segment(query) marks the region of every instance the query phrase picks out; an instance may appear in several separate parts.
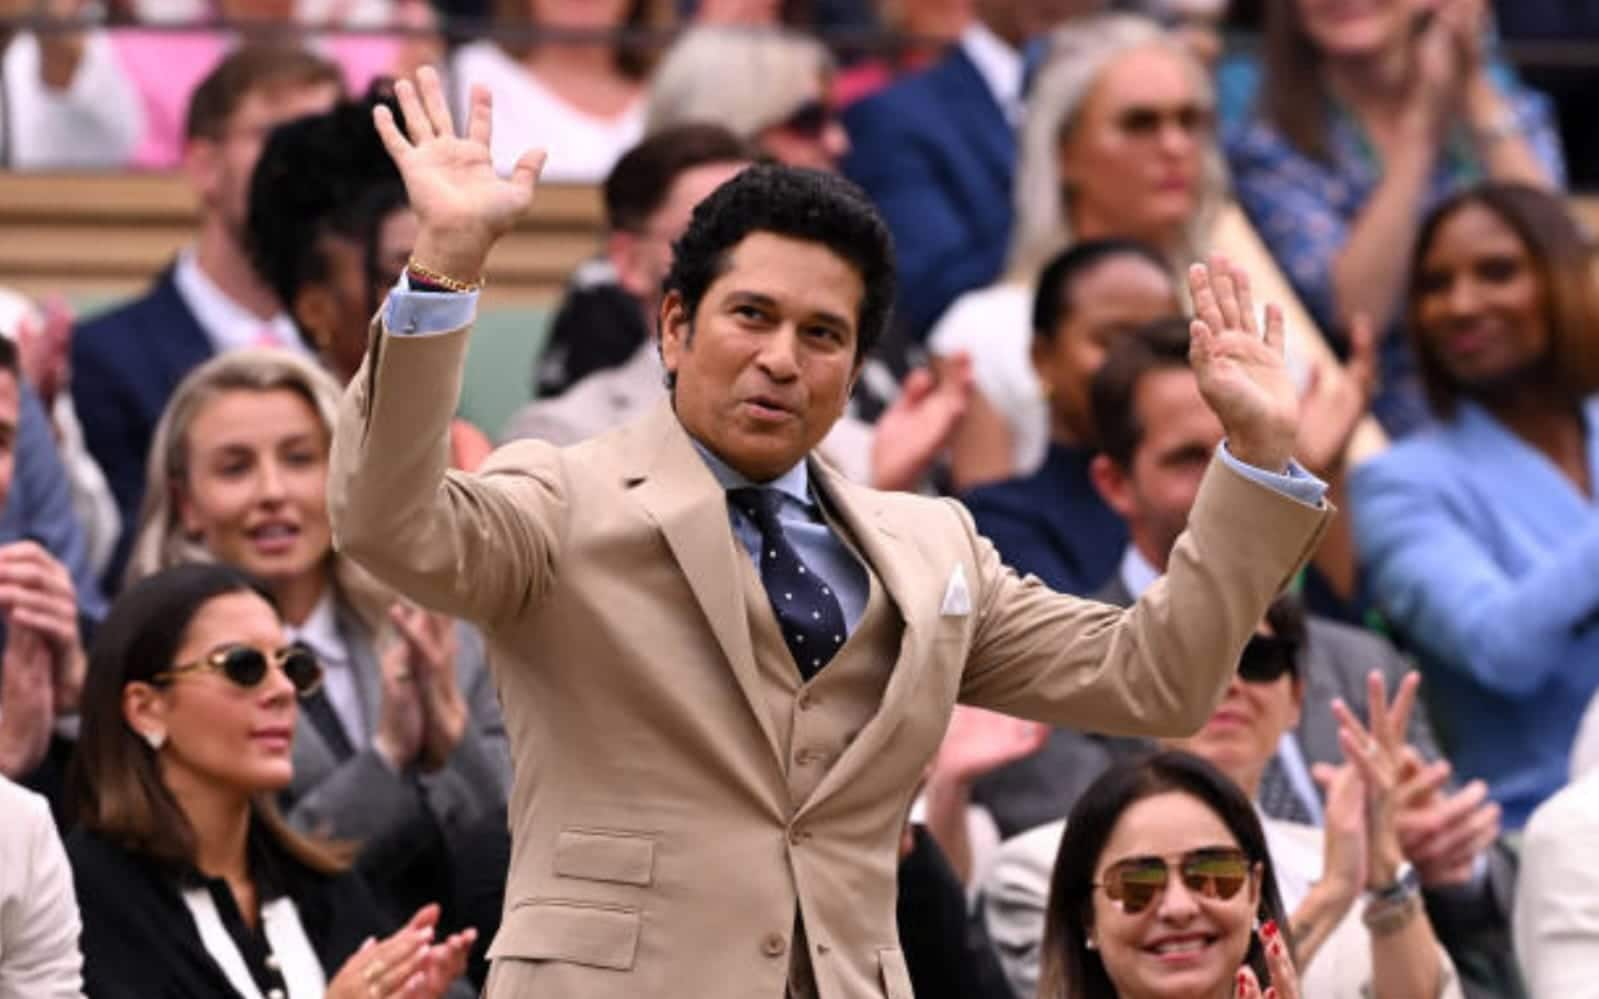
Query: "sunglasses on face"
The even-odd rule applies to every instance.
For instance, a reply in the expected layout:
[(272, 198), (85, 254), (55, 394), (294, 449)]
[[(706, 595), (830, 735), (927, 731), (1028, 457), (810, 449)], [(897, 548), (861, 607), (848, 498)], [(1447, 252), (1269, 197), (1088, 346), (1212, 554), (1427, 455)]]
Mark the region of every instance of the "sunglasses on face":
[(1150, 137), (1156, 135), (1168, 124), (1174, 125), (1190, 137), (1210, 132), (1214, 114), (1208, 108), (1195, 104), (1186, 104), (1171, 108), (1161, 108), (1150, 106), (1136, 106), (1124, 110), (1117, 119), (1120, 128), (1130, 135), (1138, 137)]
[(1238, 677), (1245, 682), (1256, 684), (1268, 684), (1274, 682), (1286, 673), (1296, 672), (1297, 642), (1284, 638), (1257, 634), (1252, 636), (1246, 645), (1238, 665)]
[(156, 675), (152, 681), (162, 683), (184, 673), (205, 670), (219, 672), (239, 688), (253, 689), (265, 679), (270, 665), (276, 664), (292, 684), (298, 697), (306, 697), (317, 689), (322, 679), (322, 667), (310, 649), (302, 644), (297, 643), (274, 652), (270, 655), (252, 646), (232, 645), (217, 649), (201, 659), (172, 667)]
[(805, 138), (818, 139), (836, 120), (836, 116), (832, 108), (824, 101), (817, 99), (811, 99), (800, 105), (778, 123), (776, 127)]
[[(1250, 876), (1251, 865), (1243, 850), (1230, 847), (1210, 847), (1184, 853), (1177, 861), (1179, 874), (1188, 892), (1212, 899), (1229, 900), (1236, 896)], [(1104, 889), (1108, 898), (1116, 902), (1125, 914), (1135, 915), (1148, 909), (1163, 893), (1169, 881), (1171, 869), (1166, 860), (1157, 856), (1127, 858), (1110, 866), (1095, 885)]]

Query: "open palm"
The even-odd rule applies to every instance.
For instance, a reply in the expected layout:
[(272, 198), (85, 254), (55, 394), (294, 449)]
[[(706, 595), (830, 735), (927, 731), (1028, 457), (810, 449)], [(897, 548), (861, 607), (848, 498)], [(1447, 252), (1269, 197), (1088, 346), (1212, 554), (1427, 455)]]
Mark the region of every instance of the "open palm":
[(394, 87), (404, 122), (403, 132), (387, 107), (376, 107), (373, 118), (381, 138), (400, 171), (421, 232), (446, 234), (455, 248), (486, 251), (525, 214), (532, 203), (536, 179), (546, 156), (541, 150), (528, 150), (518, 161), (510, 177), (504, 179), (495, 172), (490, 153), (492, 128), (491, 97), (483, 87), (473, 87), (465, 136), (457, 136), (439, 77), (433, 67), (419, 69), (416, 83), (403, 79)]

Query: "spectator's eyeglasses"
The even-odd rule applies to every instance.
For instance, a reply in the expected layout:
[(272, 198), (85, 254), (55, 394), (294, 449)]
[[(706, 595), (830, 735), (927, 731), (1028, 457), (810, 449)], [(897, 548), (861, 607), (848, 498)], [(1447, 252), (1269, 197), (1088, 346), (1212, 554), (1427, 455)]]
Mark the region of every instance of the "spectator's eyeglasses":
[(1186, 134), (1192, 136), (1208, 133), (1212, 128), (1213, 114), (1210, 109), (1198, 104), (1185, 104), (1174, 107), (1134, 106), (1122, 111), (1117, 120), (1121, 129), (1130, 135), (1140, 137), (1150, 137), (1156, 135), (1168, 124), (1174, 125)]
[(776, 127), (809, 139), (818, 139), (836, 120), (836, 116), (832, 108), (822, 99), (811, 99), (801, 104), (778, 123)]
[(1296, 672), (1297, 643), (1289, 639), (1256, 634), (1250, 638), (1244, 649), (1238, 665), (1238, 675), (1241, 680), (1254, 684), (1266, 684), (1274, 682), (1286, 673)]
[(310, 649), (300, 642), (271, 653), (270, 660), (267, 653), (248, 645), (232, 645), (217, 649), (200, 660), (174, 666), (152, 677), (154, 683), (164, 683), (183, 673), (204, 670), (219, 672), (231, 682), (244, 689), (254, 688), (265, 679), (270, 664), (275, 663), (289, 680), (300, 697), (308, 696), (319, 687), (323, 674), (322, 667)]
[[(1187, 852), (1178, 859), (1178, 874), (1189, 892), (1211, 899), (1229, 900), (1236, 896), (1250, 876), (1251, 865), (1243, 851), (1233, 847), (1209, 847)], [(1163, 893), (1171, 877), (1171, 868), (1165, 859), (1157, 856), (1145, 856), (1125, 859), (1110, 866), (1093, 886), (1102, 888), (1126, 915), (1136, 915), (1148, 909)]]

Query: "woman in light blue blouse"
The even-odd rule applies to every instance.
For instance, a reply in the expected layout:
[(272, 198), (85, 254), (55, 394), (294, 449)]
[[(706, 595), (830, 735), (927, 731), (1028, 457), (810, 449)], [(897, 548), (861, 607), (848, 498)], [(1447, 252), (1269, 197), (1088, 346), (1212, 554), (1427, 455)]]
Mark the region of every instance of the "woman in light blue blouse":
[(1407, 318), (1419, 371), (1437, 423), (1354, 470), (1349, 488), (1355, 535), (1376, 601), (1420, 658), (1440, 739), (1462, 776), (1486, 779), (1510, 829), (1520, 827), (1539, 803), (1566, 783), (1567, 759), (1582, 713), (1599, 686), (1599, 297), (1593, 248), (1557, 196), (1523, 185), (1489, 184), (1446, 201), (1422, 226), (1412, 267)]
[(1564, 184), (1564, 167), (1547, 99), (1519, 86), (1489, 58), (1486, 0), (1382, 0), (1353, 6), (1340, 0), (1279, 0), (1268, 5), (1264, 76), (1253, 116), (1223, 136), (1239, 200), (1323, 330), (1340, 330), (1361, 313), (1389, 332), (1384, 349), (1384, 390), (1373, 407), (1389, 433), (1402, 436), (1426, 421), (1427, 413), (1412, 361), (1394, 328), (1407, 282), (1406, 270), (1422, 215), (1443, 198), (1479, 180), (1515, 181), (1557, 189)]

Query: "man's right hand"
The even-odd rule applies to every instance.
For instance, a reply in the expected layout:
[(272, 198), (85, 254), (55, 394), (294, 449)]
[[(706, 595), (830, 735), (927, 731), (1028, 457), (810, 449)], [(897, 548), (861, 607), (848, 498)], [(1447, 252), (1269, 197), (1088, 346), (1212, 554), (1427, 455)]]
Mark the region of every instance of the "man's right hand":
[(489, 249), (528, 211), (546, 154), (540, 149), (524, 152), (508, 179), (497, 176), (491, 157), (491, 96), (485, 88), (473, 87), (465, 137), (458, 137), (437, 72), (431, 67), (422, 67), (415, 83), (402, 79), (394, 87), (406, 128), (403, 134), (387, 106), (374, 109), (375, 126), (401, 174), (420, 228), (411, 259), (424, 267), (465, 283), (480, 282)]

